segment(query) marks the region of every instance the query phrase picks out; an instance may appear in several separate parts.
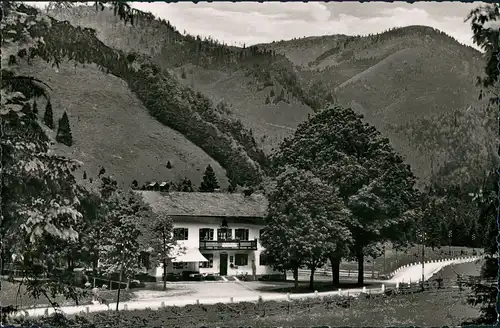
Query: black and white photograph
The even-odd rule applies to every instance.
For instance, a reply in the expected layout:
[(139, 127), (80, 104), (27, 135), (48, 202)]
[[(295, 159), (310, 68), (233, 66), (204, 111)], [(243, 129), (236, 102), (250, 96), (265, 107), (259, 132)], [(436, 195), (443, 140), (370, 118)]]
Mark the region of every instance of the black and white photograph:
[(500, 205), (500, 4), (483, 2), (368, 2), (223, 1), (205, 2), (59, 1), (47, 2), (1, 1), (0, 214), (0, 328), (307, 327), (456, 327), (498, 324)]

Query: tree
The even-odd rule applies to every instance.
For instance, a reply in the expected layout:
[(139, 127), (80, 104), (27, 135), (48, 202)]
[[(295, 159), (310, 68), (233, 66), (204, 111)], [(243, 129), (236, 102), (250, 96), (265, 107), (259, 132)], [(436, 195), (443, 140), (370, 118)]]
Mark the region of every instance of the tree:
[(167, 271), (168, 262), (176, 245), (176, 243), (173, 237), (173, 222), (171, 217), (164, 215), (160, 215), (156, 220), (153, 227), (153, 235), (155, 242), (156, 247), (154, 247), (157, 254), (158, 254), (157, 261), (162, 264), (163, 270), (163, 290), (166, 291)]
[[(11, 56), (22, 58), (23, 54), (30, 53), (28, 60), (38, 57), (58, 65), (59, 55), (46, 48), (42, 38), (36, 35), (36, 31), (46, 28), (51, 19), (40, 19), (43, 15), (38, 10), (19, 2), (3, 1), (0, 6), (2, 19), (1, 34), (9, 30), (9, 38), (1, 38), (2, 53), (1, 118), (3, 129), (0, 143), (2, 152), (1, 203), (0, 234), (2, 238), (0, 245), (1, 259), (7, 259), (3, 255), (7, 252), (11, 254), (15, 265), (27, 273), (22, 282), (32, 297), (37, 298), (44, 295), (54, 307), (58, 305), (51, 300), (51, 295), (61, 294), (78, 302), (84, 291), (74, 286), (74, 277), (68, 272), (56, 269), (64, 259), (64, 249), (73, 247), (81, 236), (84, 217), (78, 209), (82, 191), (76, 184), (73, 174), (80, 163), (49, 153), (51, 140), (39, 123), (36, 113), (23, 111), (30, 102), (41, 97), (48, 101), (43, 123), (53, 130), (53, 117), (49, 94), (51, 88), (43, 81), (34, 77), (21, 75), (16, 67), (6, 65)], [(119, 18), (130, 22), (133, 12), (129, 5), (121, 2), (113, 3)], [(72, 56), (80, 50), (76, 47), (72, 49), (65, 49), (65, 55)], [(46, 279), (39, 278), (46, 275)]]
[(51, 129), (55, 128), (54, 127), (54, 123), (52, 106), (50, 101), (48, 101), (45, 110), (44, 117), (44, 121), (45, 125)]
[(302, 266), (306, 266), (311, 271), (309, 288), (314, 289), (314, 277), (315, 269), (324, 263), (329, 254), (346, 243), (351, 242), (351, 234), (346, 225), (350, 214), (334, 188), (324, 183), (310, 172), (287, 166), (268, 189), (269, 209), (265, 221), (266, 225), (265, 232), (261, 238), (261, 242), (265, 249), (265, 253), (273, 267), (279, 270), (293, 269), (295, 278), (295, 287), (298, 287), (298, 269)]
[(166, 167), (168, 168), (166, 169), (171, 169), (172, 167), (171, 163), (169, 162), (171, 161), (168, 161)]
[(64, 112), (63, 115), (59, 121), (57, 134), (56, 139), (56, 141), (61, 143), (69, 147), (72, 146), (73, 141), (72, 136), (71, 130), (69, 122), (69, 119), (66, 112)]
[(206, 167), (206, 169), (204, 173), (203, 179), (199, 188), (200, 193), (201, 192), (212, 192), (216, 189), (220, 188), (217, 179), (216, 175), (213, 169), (210, 164)]
[(178, 186), (178, 191), (183, 192), (194, 192), (194, 188), (193, 188), (191, 180), (186, 177), (185, 177)]
[[(483, 266), (482, 275), (482, 281), (478, 281), (473, 287), (474, 293), (469, 303), (476, 305), (481, 305), (481, 322), (489, 324), (499, 320), (495, 304), (499, 303), (499, 298), (497, 289), (500, 288), (500, 267), (497, 260), (494, 256), (500, 251), (500, 243), (495, 242), (500, 234), (500, 207), (497, 202), (500, 197), (500, 190), (497, 186), (500, 182), (500, 175), (498, 175), (492, 189), (489, 178), (484, 191), (476, 193), (482, 212), (483, 228), (488, 231), (488, 235), (491, 239), (485, 250), (488, 255)], [(477, 83), (481, 88), (480, 99), (487, 90), (492, 94), (490, 98), (490, 104), (495, 105), (497, 109), (497, 116), (500, 117), (500, 109), (498, 105), (499, 96), (497, 92), (500, 73), (498, 69), (500, 49), (499, 37), (500, 5), (496, 3), (478, 7), (470, 12), (465, 21), (470, 21), (474, 43), (483, 49), (485, 53), (486, 63), (484, 69), (485, 77), (478, 77)], [(497, 172), (500, 167), (500, 148), (493, 144), (493, 148), (497, 148), (496, 157)], [(496, 281), (496, 287), (492, 286), (491, 281)], [(500, 136), (500, 125), (496, 139)], [(489, 175), (492, 180), (495, 175)]]
[(362, 122), (362, 117), (349, 108), (345, 109), (339, 106), (332, 106), (315, 115), (299, 126), (292, 137), (285, 139), (271, 159), (273, 175), (280, 174), (286, 165), (292, 165), (300, 169), (311, 171), (316, 176), (333, 187), (338, 188), (340, 196), (353, 214), (349, 223), (349, 227), (354, 239), (349, 251), (350, 255), (358, 260), (358, 283), (362, 285), (364, 278), (364, 251), (373, 250), (372, 244), (388, 240), (400, 239), (402, 235), (398, 231), (411, 225), (410, 216), (404, 214), (414, 206), (419, 193), (413, 188), (416, 180), (410, 169), (394, 151), (387, 138), (383, 138), (375, 128)]
[[(140, 239), (148, 236), (143, 232), (147, 231), (147, 227), (151, 217), (151, 213), (148, 207), (145, 205), (140, 196), (131, 191), (126, 192), (116, 189), (111, 194), (105, 193), (101, 195), (105, 199), (106, 213), (106, 218), (103, 223), (101, 236), (102, 240), (100, 247), (100, 258), (103, 271), (109, 275), (119, 273), (119, 281), (122, 282), (124, 278), (129, 279), (135, 276), (140, 271), (141, 267), (139, 260), (142, 251), (148, 242), (148, 240)], [(119, 284), (117, 304), (117, 311), (120, 296), (121, 284)]]
[(131, 188), (133, 189), (137, 189), (138, 187), (138, 181), (134, 179), (131, 184)]
[(268, 105), (266, 104), (270, 104), (270, 99), (268, 95), (265, 100), (265, 104)]
[(35, 100), (33, 104), (33, 109), (32, 109), (34, 114), (38, 114), (38, 110), (37, 103)]

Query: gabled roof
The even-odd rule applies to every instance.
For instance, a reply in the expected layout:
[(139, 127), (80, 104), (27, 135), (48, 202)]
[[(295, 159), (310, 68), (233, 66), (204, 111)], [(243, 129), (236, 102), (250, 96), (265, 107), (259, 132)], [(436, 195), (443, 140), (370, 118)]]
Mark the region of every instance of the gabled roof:
[(145, 202), (149, 204), (155, 213), (160, 213), (175, 216), (194, 216), (217, 217), (264, 217), (267, 212), (268, 202), (264, 195), (260, 194), (254, 194), (247, 196), (237, 193), (216, 193), (194, 192), (165, 192), (165, 193), (153, 191), (135, 191), (142, 194)]

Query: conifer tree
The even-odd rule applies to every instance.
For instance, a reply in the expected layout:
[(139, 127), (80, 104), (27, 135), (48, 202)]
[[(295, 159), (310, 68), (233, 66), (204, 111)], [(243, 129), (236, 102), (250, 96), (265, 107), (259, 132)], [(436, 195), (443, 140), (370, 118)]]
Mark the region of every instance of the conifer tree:
[(38, 110), (36, 101), (35, 100), (33, 104), (33, 108), (32, 110), (34, 114), (38, 114)]
[(210, 164), (209, 166), (208, 164), (204, 173), (203, 180), (201, 183), (199, 190), (201, 192), (213, 192), (214, 190), (219, 188), (219, 185), (214, 171)]
[(178, 187), (178, 190), (182, 192), (194, 192), (194, 188), (193, 188), (191, 180), (185, 177)]
[(171, 169), (172, 167), (171, 163), (169, 162), (171, 161), (168, 161), (166, 167), (168, 168), (166, 169)]
[(50, 101), (48, 101), (46, 107), (44, 117), (44, 124), (51, 129), (55, 128), (54, 127), (53, 113), (52, 106)]
[(56, 141), (61, 143), (69, 147), (72, 145), (73, 141), (68, 117), (66, 112), (65, 111), (62, 117), (59, 121), (58, 129), (56, 139)]

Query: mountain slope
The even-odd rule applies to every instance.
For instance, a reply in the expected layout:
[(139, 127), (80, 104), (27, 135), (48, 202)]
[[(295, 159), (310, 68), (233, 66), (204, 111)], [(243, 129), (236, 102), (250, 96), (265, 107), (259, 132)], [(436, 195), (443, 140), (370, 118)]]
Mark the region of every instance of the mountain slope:
[(95, 12), (84, 8), (75, 8), (69, 13), (55, 13), (57, 17), (68, 19), (72, 23), (97, 29), (97, 35), (104, 43), (124, 50), (137, 49), (142, 53), (152, 55), (155, 63), (175, 75), (181, 83), (208, 96), (216, 102), (223, 102), (225, 110), (241, 120), (245, 127), (251, 128), (257, 144), (269, 152), (311, 113), (334, 101), (363, 113), (367, 122), (376, 126), (406, 159), (422, 182), (426, 182), (437, 172), (443, 173), (449, 159), (462, 150), (467, 153), (456, 166), (458, 171), (481, 171), (477, 159), (487, 164), (490, 153), (478, 146), (492, 142), (481, 131), (491, 128), (475, 119), (473, 124), (463, 123), (467, 132), (457, 137), (456, 146), (451, 151), (445, 138), (436, 138), (437, 146), (424, 148), (416, 145), (418, 138), (407, 134), (404, 129), (418, 130), (423, 128), (422, 120), (435, 120), (436, 124), (427, 127), (431, 136), (438, 136), (449, 130), (444, 119), (457, 111), (463, 114), (471, 108), (480, 114), (486, 104), (477, 100), (479, 91), (474, 84), (476, 76), (480, 74), (483, 61), (478, 50), (459, 44), (456, 40), (437, 30), (423, 26), (414, 26), (392, 29), (383, 33), (363, 37), (339, 35), (306, 38), (259, 45), (246, 48), (227, 47), (213, 40), (181, 34), (166, 21), (140, 22), (138, 27), (126, 26), (118, 21), (108, 20), (109, 12), (100, 12), (96, 21)]
[[(48, 25), (35, 17), (31, 17), (23, 23), (30, 24), (31, 37), (43, 38), (43, 42), (38, 46), (37, 53), (42, 59), (59, 64), (63, 63), (68, 59), (75, 60), (80, 63), (96, 63), (101, 70), (124, 80), (130, 89), (144, 105), (150, 115), (163, 124), (179, 132), (202, 149), (225, 168), (229, 179), (240, 185), (253, 185), (259, 183), (262, 175), (261, 165), (265, 168), (266, 158), (256, 144), (251, 133), (234, 118), (220, 111), (203, 95), (179, 84), (175, 77), (159, 67), (146, 56), (135, 53), (125, 53), (108, 47), (97, 39), (93, 30), (73, 26), (66, 21), (51, 19)], [(5, 28), (17, 28), (14, 26)]]
[[(52, 87), (51, 102), (53, 107), (55, 122), (65, 110), (69, 115), (74, 143), (71, 148), (58, 143), (55, 145), (57, 151), (79, 160), (84, 163), (82, 170), (87, 172), (88, 177), (96, 177), (101, 167), (127, 187), (135, 178), (141, 185), (147, 181), (174, 181), (187, 176), (194, 184), (199, 185), (205, 167), (209, 164), (213, 167), (222, 184), (226, 186), (225, 170), (202, 150), (179, 133), (153, 119), (142, 104), (121, 79), (101, 71), (94, 65), (75, 65), (63, 62), (57, 70), (37, 59), (32, 65), (22, 66), (20, 72), (42, 79)], [(43, 116), (45, 104), (39, 101), (39, 116)], [(168, 161), (172, 164), (171, 170), (166, 167)]]

